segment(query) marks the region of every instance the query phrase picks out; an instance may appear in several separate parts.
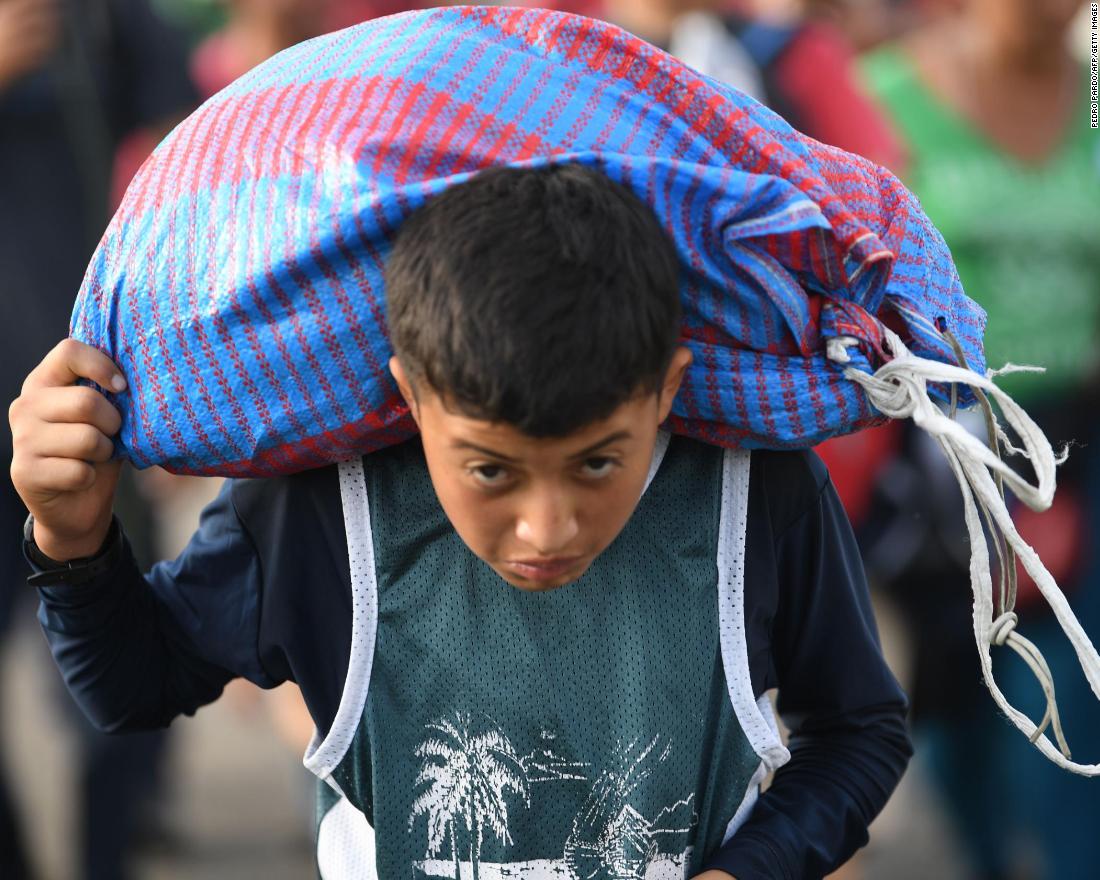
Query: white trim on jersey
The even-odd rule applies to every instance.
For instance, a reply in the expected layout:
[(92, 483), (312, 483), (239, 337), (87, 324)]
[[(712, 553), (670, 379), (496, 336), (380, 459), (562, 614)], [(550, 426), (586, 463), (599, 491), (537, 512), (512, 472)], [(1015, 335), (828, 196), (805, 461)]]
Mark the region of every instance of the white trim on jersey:
[(644, 486), (641, 495), (645, 494), (656, 475), (667, 451), (671, 436), (670, 432), (663, 430), (659, 430), (656, 437), (656, 443)]
[[(760, 787), (770, 771), (766, 761), (761, 760), (747, 786), (744, 798), (727, 826), (723, 839), (723, 844), (727, 843), (740, 828), (748, 818), (760, 795)], [(773, 731), (777, 740), (779, 737), (778, 724), (775, 717), (774, 708), (767, 694), (763, 694), (757, 702), (758, 708), (768, 725)]]
[(782, 743), (771, 707), (765, 696), (758, 702), (754, 695), (748, 658), (744, 603), (745, 557), (750, 466), (750, 451), (726, 449), (723, 456), (722, 492), (717, 555), (719, 604), (719, 629), (722, 659), (730, 699), (739, 722), (750, 744), (770, 773), (790, 760), (790, 753)]
[(726, 845), (748, 818), (760, 795), (760, 787), (768, 773), (768, 767), (764, 761), (760, 761), (746, 788), (744, 798), (727, 826), (722, 843)]
[(321, 880), (377, 880), (375, 832), (363, 814), (345, 798), (341, 798), (322, 818), (317, 832), (317, 868)]
[(352, 636), (348, 670), (338, 710), (326, 737), (320, 743), (316, 734), (307, 751), (303, 762), (307, 769), (322, 779), (326, 779), (334, 770), (347, 752), (362, 718), (373, 665), (378, 616), (378, 593), (372, 530), (362, 458), (339, 464), (339, 481), (348, 548), (352, 593)]

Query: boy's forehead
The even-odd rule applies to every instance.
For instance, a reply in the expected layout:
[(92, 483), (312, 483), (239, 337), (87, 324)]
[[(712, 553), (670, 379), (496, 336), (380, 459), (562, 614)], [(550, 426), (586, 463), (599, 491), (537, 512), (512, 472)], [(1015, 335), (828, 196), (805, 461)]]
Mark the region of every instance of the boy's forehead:
[(632, 398), (619, 406), (607, 417), (582, 426), (564, 436), (538, 437), (525, 433), (510, 423), (490, 420), (463, 413), (453, 402), (447, 402), (437, 394), (428, 393), (421, 400), (422, 417), (420, 427), (425, 439), (459, 451), (489, 452), (497, 457), (517, 459), (561, 457), (566, 458), (577, 457), (620, 440), (629, 440), (636, 436), (639, 416), (647, 401), (639, 398)]

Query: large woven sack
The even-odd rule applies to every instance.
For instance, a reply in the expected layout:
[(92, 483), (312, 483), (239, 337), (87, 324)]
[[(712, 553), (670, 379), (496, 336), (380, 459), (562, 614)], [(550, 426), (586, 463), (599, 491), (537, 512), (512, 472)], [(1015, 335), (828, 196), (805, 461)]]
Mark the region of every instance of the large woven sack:
[(983, 312), (964, 296), (945, 245), (910, 193), (882, 168), (802, 136), (768, 110), (613, 26), (582, 17), (540, 10), (477, 7), (413, 12), (373, 21), (296, 46), (257, 68), (205, 103), (161, 144), (136, 177), (92, 260), (73, 313), (72, 334), (113, 356), (129, 380), (129, 390), (114, 399), (124, 414), (119, 451), (139, 466), (158, 464), (176, 472), (256, 476), (298, 471), (398, 441), (415, 430), (390, 378), (381, 269), (396, 228), (428, 197), (488, 166), (576, 162), (597, 167), (641, 195), (675, 239), (682, 263), (683, 338), (696, 357), (669, 421), (672, 430), (728, 446), (804, 447), (879, 419), (865, 395), (824, 352), (828, 338), (851, 337), (851, 366), (868, 373), (884, 362), (883, 325), (898, 332), (915, 355), (955, 363), (942, 329), (961, 340), (969, 367), (982, 372)]

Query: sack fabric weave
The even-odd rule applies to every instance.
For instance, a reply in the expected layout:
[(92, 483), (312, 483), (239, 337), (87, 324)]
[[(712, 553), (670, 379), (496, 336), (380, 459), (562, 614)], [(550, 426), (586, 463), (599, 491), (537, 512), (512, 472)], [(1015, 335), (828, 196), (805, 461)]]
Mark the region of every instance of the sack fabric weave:
[(854, 337), (850, 365), (869, 373), (889, 357), (882, 347), (884, 325), (898, 332), (915, 355), (955, 363), (955, 356), (940, 331), (949, 329), (961, 342), (970, 368), (982, 373), (984, 312), (964, 295), (945, 244), (910, 193), (883, 168), (800, 135), (769, 110), (613, 26), (582, 17), (536, 9), (471, 7), (411, 12), (365, 23), (288, 49), (217, 94), (175, 129), (142, 167), (93, 258), (75, 306), (71, 334), (114, 357), (131, 385), (114, 399), (124, 415), (119, 452), (140, 466), (158, 464), (177, 472), (251, 477), (293, 472), (391, 444), (416, 430), (390, 377), (381, 269), (396, 228), (430, 196), (488, 166), (577, 162), (596, 167), (642, 196), (674, 238), (681, 259), (682, 337), (696, 357), (669, 421), (671, 430), (725, 446), (789, 448), (810, 445), (881, 419), (857, 384), (825, 355), (826, 339)]

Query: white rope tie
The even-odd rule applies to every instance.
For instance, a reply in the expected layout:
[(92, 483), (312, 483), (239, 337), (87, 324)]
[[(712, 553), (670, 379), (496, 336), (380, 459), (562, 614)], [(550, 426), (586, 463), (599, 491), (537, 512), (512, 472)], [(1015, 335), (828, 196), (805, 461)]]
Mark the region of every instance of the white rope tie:
[[(843, 375), (862, 386), (873, 406), (889, 418), (910, 418), (939, 443), (960, 486), (971, 547), (970, 573), (974, 599), (973, 626), (985, 682), (998, 706), (1046, 757), (1063, 768), (1085, 776), (1100, 776), (1100, 764), (1085, 765), (1073, 762), (1061, 728), (1051, 671), (1037, 646), (1016, 632), (1017, 617), (1012, 610), (1015, 600), (1015, 561), (1017, 557), (1047, 603), (1073, 646), (1092, 691), (1100, 700), (1100, 657), (1072, 611), (1062, 592), (1035, 552), (1019, 535), (1005, 505), (1002, 487), (1007, 486), (1020, 501), (1038, 512), (1052, 505), (1057, 460), (1048, 440), (1028, 414), (988, 378), (968, 369), (921, 358), (910, 353), (896, 334), (883, 328), (892, 359), (871, 375), (849, 366)], [(1021, 449), (1014, 450), (1028, 459), (1037, 477), (1033, 485), (1010, 467), (992, 449), (943, 412), (928, 395), (928, 382), (969, 386), (995, 400), (1006, 423), (1020, 439)], [(1042, 687), (1048, 705), (1039, 725), (1010, 704), (994, 680), (990, 650), (992, 645), (1010, 647), (1025, 661)], [(982, 518), (987, 524), (1000, 561), (1001, 588), (995, 612), (989, 550)], [(851, 362), (847, 349), (858, 342), (852, 337), (837, 337), (826, 341), (828, 358), (840, 364)], [(1004, 431), (994, 422), (990, 440), (995, 444)], [(1053, 731), (1058, 747), (1044, 734), (1048, 727)]]
[(1034, 732), (1028, 737), (1034, 745), (1049, 725), (1055, 734), (1061, 753), (1068, 759), (1072, 757), (1062, 729), (1055, 698), (1053, 676), (1043, 656), (1035, 644), (1014, 631), (1019, 617), (1013, 612), (1009, 611), (1004, 613), (994, 621), (991, 630), (990, 639), (991, 645), (1011, 647), (1030, 668), (1043, 689), (1047, 704), (1044, 716)]

